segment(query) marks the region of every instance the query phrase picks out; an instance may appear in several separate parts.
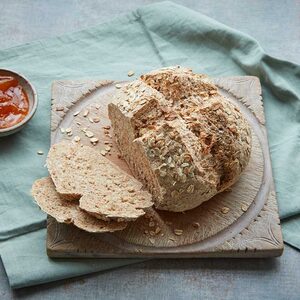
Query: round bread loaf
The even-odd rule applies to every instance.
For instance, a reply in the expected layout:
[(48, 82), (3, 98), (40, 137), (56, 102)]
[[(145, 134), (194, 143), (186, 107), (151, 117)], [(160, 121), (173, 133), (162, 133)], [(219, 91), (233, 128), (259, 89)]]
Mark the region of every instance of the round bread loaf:
[(249, 125), (237, 107), (231, 103), (219, 93), (217, 88), (205, 75), (193, 73), (190, 69), (179, 67), (167, 67), (141, 76), (139, 80), (128, 83), (118, 90), (113, 101), (109, 106), (109, 114), (118, 146), (134, 175), (142, 181), (153, 195), (156, 208), (170, 211), (179, 212), (195, 208), (215, 195), (223, 191), (236, 182), (249, 161), (251, 149), (251, 131)]

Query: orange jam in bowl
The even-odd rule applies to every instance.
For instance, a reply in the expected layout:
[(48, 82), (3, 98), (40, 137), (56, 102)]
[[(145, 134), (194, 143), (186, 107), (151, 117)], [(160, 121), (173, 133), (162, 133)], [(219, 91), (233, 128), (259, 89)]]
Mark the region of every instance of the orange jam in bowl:
[(24, 119), (29, 112), (29, 104), (28, 97), (22, 87), (19, 83), (17, 79), (12, 76), (0, 76), (0, 129), (11, 127), (20, 122)]

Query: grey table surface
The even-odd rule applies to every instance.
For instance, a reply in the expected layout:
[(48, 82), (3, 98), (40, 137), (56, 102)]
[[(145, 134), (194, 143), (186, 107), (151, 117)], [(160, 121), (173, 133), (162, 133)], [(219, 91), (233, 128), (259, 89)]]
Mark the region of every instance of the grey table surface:
[[(114, 270), (99, 273), (78, 278), (11, 291), (9, 287), (3, 266), (0, 261), (0, 299), (162, 299), (290, 299), (300, 299), (300, 252), (286, 245), (285, 252), (281, 258), (269, 259), (200, 259), (153, 260)], [(79, 30), (108, 20), (121, 13), (125, 13), (136, 8), (141, 5), (156, 2), (147, 0), (113, 1), (89, 0), (85, 1), (75, 0), (8, 0), (0, 0), (0, 49), (6, 48), (34, 40), (63, 34), (67, 32)], [(278, 58), (288, 60), (300, 64), (300, 0), (214, 0), (186, 0), (177, 2), (213, 18), (227, 25), (249, 34), (258, 40), (266, 52)]]

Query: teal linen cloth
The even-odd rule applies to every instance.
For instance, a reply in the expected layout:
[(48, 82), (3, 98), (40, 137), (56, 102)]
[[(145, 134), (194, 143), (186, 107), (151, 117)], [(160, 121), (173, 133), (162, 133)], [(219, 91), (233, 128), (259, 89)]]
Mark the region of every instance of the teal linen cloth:
[(40, 149), (47, 153), (50, 139), (50, 87), (53, 80), (64, 79), (91, 78), (125, 80), (129, 70), (135, 70), (137, 75), (160, 67), (179, 64), (190, 67), (196, 72), (206, 73), (213, 77), (218, 76), (253, 75), (259, 77), (263, 86), (263, 96), (273, 169), (285, 241), (291, 245), (300, 249), (300, 149), (300, 66), (268, 56), (254, 39), (242, 33), (217, 22), (205, 16), (170, 2), (164, 2), (143, 7), (127, 15), (93, 28), (52, 39), (39, 41), (0, 51), (0, 68), (13, 69), (26, 75), (36, 87), (40, 103), (36, 114), (28, 126), (19, 133), (12, 136), (0, 139), (0, 241), (0, 252), (11, 286), (16, 288), (107, 269), (139, 261), (118, 259), (80, 260), (59, 259), (55, 260), (47, 258), (45, 251), (45, 214), (41, 212), (33, 202), (30, 193), (31, 186), (34, 180), (46, 175), (45, 156), (40, 156), (35, 153)]

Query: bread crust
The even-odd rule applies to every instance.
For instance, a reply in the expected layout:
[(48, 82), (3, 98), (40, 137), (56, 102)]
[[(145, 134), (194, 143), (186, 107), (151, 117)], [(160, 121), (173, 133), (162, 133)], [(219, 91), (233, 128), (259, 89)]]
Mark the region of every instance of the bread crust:
[(237, 107), (231, 103), (219, 93), (217, 88), (206, 75), (194, 74), (190, 69), (178, 67), (170, 67), (154, 71), (141, 76), (139, 80), (131, 82), (118, 91), (108, 110), (117, 143), (134, 176), (142, 181), (153, 195), (156, 208), (176, 212), (192, 209), (235, 183), (249, 162), (252, 141), (250, 126)]

